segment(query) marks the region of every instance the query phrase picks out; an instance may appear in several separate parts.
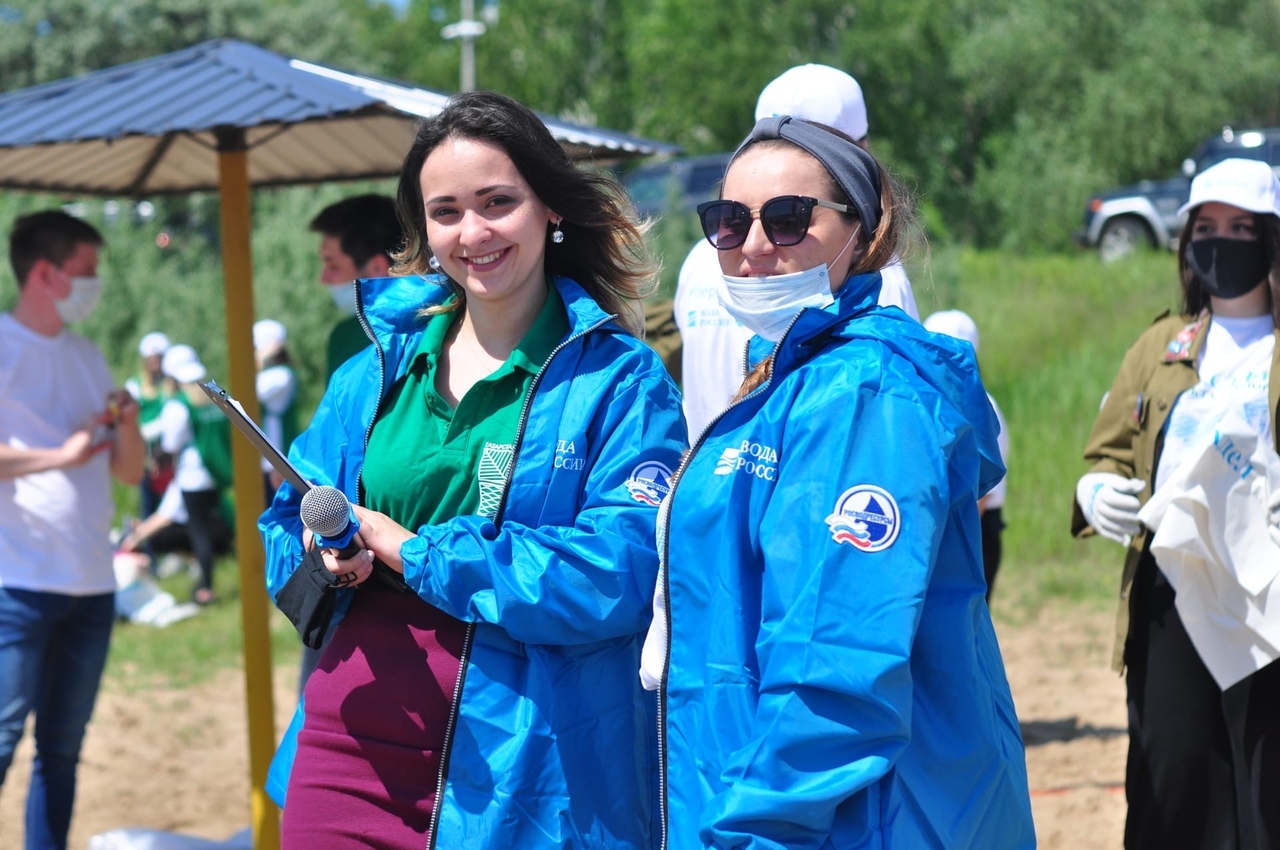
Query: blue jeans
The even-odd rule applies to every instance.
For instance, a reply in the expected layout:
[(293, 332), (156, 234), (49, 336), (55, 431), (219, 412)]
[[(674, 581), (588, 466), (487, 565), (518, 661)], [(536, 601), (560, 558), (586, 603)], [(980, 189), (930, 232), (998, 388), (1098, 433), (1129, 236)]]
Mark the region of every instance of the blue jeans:
[(85, 729), (93, 709), (107, 655), (114, 618), (114, 595), (110, 593), (81, 597), (0, 587), (0, 785), (10, 765), (28, 714), (35, 711), (35, 755), (27, 801), (25, 824), (26, 850), (63, 850), (66, 846), (75, 793), (77, 765)]

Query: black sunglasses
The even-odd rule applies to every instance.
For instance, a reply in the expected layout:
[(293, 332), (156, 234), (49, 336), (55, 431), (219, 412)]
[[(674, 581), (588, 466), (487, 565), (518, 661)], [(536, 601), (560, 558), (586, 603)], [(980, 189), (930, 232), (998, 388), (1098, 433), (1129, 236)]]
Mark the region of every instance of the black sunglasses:
[(757, 210), (751, 210), (740, 202), (728, 200), (709, 201), (698, 205), (697, 210), (703, 231), (709, 242), (719, 250), (728, 250), (740, 247), (745, 242), (754, 217), (759, 217), (766, 237), (777, 247), (786, 247), (797, 244), (805, 238), (810, 225), (814, 207), (818, 206), (842, 212), (851, 212), (850, 206), (804, 196), (788, 195), (773, 198), (767, 201)]

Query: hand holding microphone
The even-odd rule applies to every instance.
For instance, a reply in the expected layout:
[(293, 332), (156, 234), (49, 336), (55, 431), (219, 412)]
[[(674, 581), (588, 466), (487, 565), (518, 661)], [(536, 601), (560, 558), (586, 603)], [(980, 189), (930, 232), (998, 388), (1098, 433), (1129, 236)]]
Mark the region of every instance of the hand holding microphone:
[(304, 524), (313, 534), (315, 542), (326, 550), (323, 554), (325, 566), (335, 577), (335, 583), (343, 587), (359, 585), (369, 577), (373, 569), (373, 553), (362, 546), (362, 540), (356, 537), (361, 526), (344, 494), (336, 488), (322, 485), (311, 488), (302, 496), (300, 516)]
[(1099, 535), (1128, 546), (1131, 538), (1139, 532), (1141, 527), (1138, 517), (1140, 502), (1137, 495), (1145, 486), (1145, 482), (1136, 478), (1126, 478), (1113, 473), (1096, 472), (1083, 475), (1077, 484), (1076, 497), (1086, 519)]

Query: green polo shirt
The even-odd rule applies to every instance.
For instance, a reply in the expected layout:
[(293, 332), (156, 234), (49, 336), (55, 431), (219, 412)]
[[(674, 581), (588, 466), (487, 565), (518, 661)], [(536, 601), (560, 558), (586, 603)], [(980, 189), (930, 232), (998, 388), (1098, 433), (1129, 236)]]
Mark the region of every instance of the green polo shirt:
[(534, 378), (554, 348), (569, 334), (570, 326), (562, 301), (555, 287), (549, 284), (547, 299), (530, 329), (505, 362), (495, 372), (473, 385), (453, 410), (434, 388), (436, 369), (443, 343), (451, 325), (461, 317), (460, 310), (431, 317), (405, 375), (394, 384), (372, 430), (362, 474), (369, 507), (387, 515), (409, 529), (439, 523), (462, 514), (478, 514), (495, 518), (514, 448), (522, 406)]
[(327, 350), (326, 384), (339, 367), (356, 354), (362, 351), (371, 344), (357, 316), (348, 316), (340, 321), (332, 330), (328, 339)]

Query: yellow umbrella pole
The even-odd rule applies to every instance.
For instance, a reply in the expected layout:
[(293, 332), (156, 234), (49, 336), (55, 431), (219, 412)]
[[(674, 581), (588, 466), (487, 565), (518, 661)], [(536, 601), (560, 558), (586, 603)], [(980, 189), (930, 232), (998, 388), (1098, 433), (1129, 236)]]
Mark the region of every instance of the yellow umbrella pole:
[[(264, 507), (262, 476), (257, 456), (247, 441), (236, 439), (232, 443), (236, 506), (236, 548), (239, 567), (248, 727), (252, 827), (255, 850), (279, 850), (279, 828), (275, 806), (264, 790), (275, 743), (270, 637), (264, 575), (264, 554), (257, 528), (257, 519)], [(217, 132), (219, 152), (220, 205), (228, 351), (231, 392), (255, 421), (259, 418), (252, 334), (254, 307), (250, 237), (251, 210), (247, 148), (243, 129), (222, 128)]]

